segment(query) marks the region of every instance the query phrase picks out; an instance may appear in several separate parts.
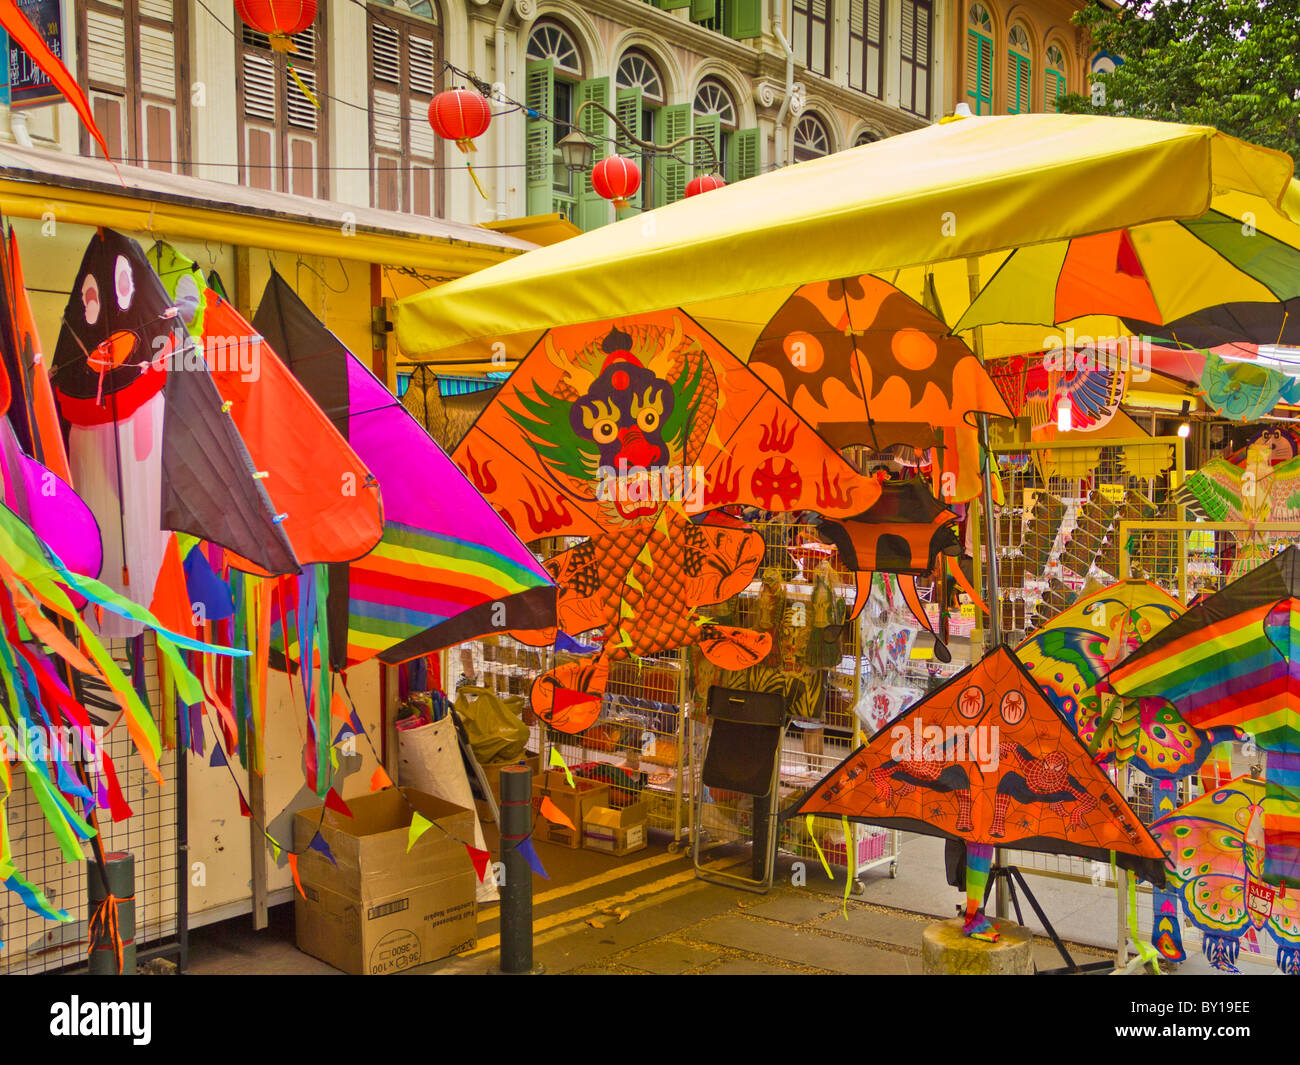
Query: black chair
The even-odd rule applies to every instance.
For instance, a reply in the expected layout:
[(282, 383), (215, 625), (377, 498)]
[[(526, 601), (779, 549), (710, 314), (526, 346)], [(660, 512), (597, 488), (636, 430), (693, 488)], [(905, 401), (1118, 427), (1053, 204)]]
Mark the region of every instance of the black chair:
[[(706, 715), (708, 728), (700, 777), (700, 788), (693, 801), (693, 864), (698, 878), (765, 894), (772, 886), (777, 838), (778, 785), (782, 743), (789, 718), (783, 693), (754, 691), (713, 686), (709, 691)], [(753, 860), (751, 877), (702, 867), (700, 863), (705, 788), (742, 793), (752, 799)]]

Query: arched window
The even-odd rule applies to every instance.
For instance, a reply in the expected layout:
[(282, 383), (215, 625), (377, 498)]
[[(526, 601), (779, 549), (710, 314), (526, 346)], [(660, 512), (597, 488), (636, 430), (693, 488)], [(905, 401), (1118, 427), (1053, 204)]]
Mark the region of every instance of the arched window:
[(820, 118), (813, 114), (805, 114), (800, 118), (795, 127), (793, 139), (794, 159), (796, 163), (825, 156), (831, 153), (830, 137), (826, 126)]
[(864, 130), (857, 135), (854, 141), (854, 147), (858, 147), (873, 143), (880, 139), (877, 135), (868, 130)]
[(1057, 44), (1051, 44), (1046, 51), (1046, 73), (1044, 103), (1046, 112), (1053, 113), (1058, 110), (1059, 97), (1068, 91), (1065, 70), (1065, 59), (1063, 51)]
[[(624, 54), (616, 69), (616, 112), (620, 120), (636, 138), (656, 143), (662, 131), (661, 111), (666, 101), (663, 79), (655, 62), (644, 52), (633, 49)], [(629, 203), (636, 208), (657, 206), (661, 199), (660, 181), (654, 156), (626, 140), (621, 134), (616, 131), (619, 153), (634, 158), (641, 170), (641, 186)]]
[[(739, 179), (734, 159), (734, 137), (737, 127), (737, 110), (734, 99), (726, 86), (716, 78), (704, 78), (698, 87), (692, 104), (693, 133), (710, 137), (716, 152), (719, 171), (725, 180), (732, 181)], [(696, 175), (708, 173), (710, 159), (707, 151), (697, 144), (692, 147)]]
[(425, 119), (430, 101), (441, 87), (442, 42), (437, 9), (432, 2), (407, 4), (388, 0), (379, 0), (369, 14), (370, 124), (373, 206), (427, 216), (442, 214), (442, 143)]
[[(608, 220), (608, 205), (590, 189), (590, 174), (572, 174), (564, 165), (557, 147), (559, 140), (566, 135), (581, 102), (588, 98), (610, 107), (608, 78), (582, 81), (584, 71), (581, 53), (568, 29), (556, 21), (545, 19), (536, 22), (527, 39), (525, 105), (541, 117), (528, 119), (526, 124), (527, 214), (561, 213), (583, 228), (592, 228)], [(582, 117), (582, 130), (596, 145), (596, 159), (608, 154), (609, 123), (603, 114), (590, 107)]]
[(973, 113), (977, 115), (987, 115), (992, 113), (993, 64), (992, 59), (992, 21), (987, 9), (981, 2), (969, 6), (965, 60), (966, 74), (966, 99)]
[(1032, 65), (1028, 35), (1023, 25), (1017, 23), (1012, 26), (1008, 34), (1007, 98), (1006, 102), (1008, 114), (1025, 114), (1031, 110), (1030, 94), (1032, 82)]

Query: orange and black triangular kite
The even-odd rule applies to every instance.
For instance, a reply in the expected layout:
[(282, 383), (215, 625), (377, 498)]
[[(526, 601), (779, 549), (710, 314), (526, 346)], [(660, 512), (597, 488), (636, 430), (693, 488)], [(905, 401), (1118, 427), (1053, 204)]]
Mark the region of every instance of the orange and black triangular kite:
[(969, 844), (1070, 855), (1106, 862), (1114, 851), (1117, 864), (1160, 886), (1164, 881), (1164, 852), (1031, 677), (1010, 649), (998, 648), (902, 713), (832, 771), (785, 814), (839, 815), (862, 823), (961, 840)]

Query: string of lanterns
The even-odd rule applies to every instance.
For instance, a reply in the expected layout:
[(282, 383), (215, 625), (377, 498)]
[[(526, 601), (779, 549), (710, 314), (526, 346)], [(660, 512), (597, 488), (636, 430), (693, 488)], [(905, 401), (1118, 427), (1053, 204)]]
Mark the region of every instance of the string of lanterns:
[[(463, 154), (472, 155), (475, 150), (474, 140), (486, 133), (491, 123), (492, 115), (488, 101), (481, 92), (463, 87), (438, 92), (429, 105), (428, 120), (435, 133), (444, 140), (453, 141)], [(318, 0), (235, 0), (236, 12), (245, 23), (268, 36), (273, 50), (293, 52), (292, 35), (308, 28), (316, 20)], [(603, 198), (612, 201), (616, 208), (625, 207), (640, 187), (642, 179), (640, 168), (635, 160), (614, 153), (592, 166), (589, 161), (579, 169), (591, 169), (591, 188)], [(698, 176), (688, 183), (684, 195), (689, 198), (724, 186), (725, 182), (716, 171), (710, 174)], [(467, 160), (470, 174), (482, 195), (487, 196)], [(589, 144), (576, 130), (566, 140), (576, 137)]]

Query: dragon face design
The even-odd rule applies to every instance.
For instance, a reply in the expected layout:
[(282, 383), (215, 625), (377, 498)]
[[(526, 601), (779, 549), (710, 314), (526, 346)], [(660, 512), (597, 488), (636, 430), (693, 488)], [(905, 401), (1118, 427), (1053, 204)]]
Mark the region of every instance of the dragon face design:
[(539, 390), (534, 398), (520, 392), (518, 399), (528, 418), (512, 411), (512, 417), (528, 434), (534, 447), (553, 469), (591, 487), (599, 500), (609, 505), (613, 522), (637, 521), (657, 516), (667, 501), (687, 498), (697, 487), (695, 471), (686, 468), (687, 439), (700, 411), (703, 356), (679, 331), (633, 326), (631, 333), (615, 327), (601, 340), (569, 357), (562, 356), (567, 372), (553, 395)]

